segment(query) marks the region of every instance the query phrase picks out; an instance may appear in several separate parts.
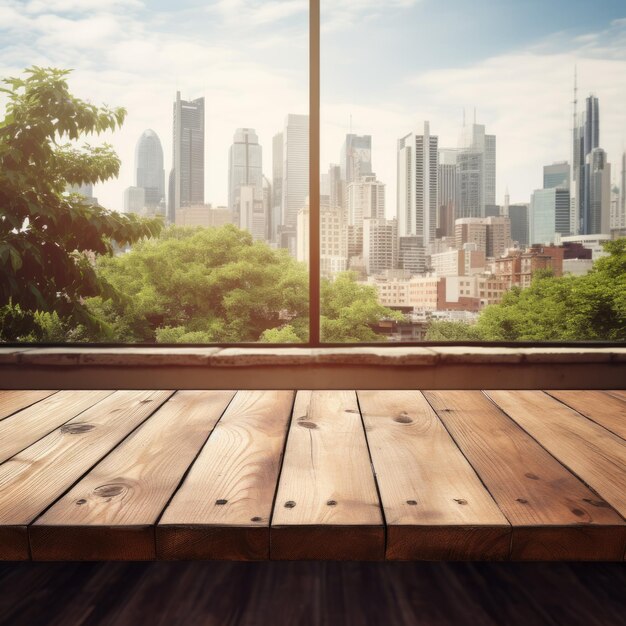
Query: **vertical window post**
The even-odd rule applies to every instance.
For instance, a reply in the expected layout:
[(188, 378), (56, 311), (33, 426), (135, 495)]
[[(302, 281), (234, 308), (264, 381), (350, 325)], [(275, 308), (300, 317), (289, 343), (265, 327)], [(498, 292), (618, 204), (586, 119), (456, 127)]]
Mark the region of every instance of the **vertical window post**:
[(320, 343), (320, 188), (319, 184), (320, 178), (320, 0), (310, 0), (309, 23), (309, 312), (309, 345), (317, 347)]

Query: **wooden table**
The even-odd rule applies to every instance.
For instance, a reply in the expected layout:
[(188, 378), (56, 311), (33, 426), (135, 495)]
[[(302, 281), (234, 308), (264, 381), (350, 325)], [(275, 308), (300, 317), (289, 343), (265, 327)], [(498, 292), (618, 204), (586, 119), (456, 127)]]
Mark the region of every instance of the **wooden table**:
[(184, 559), (257, 560), (327, 559), (348, 560), (624, 560), (626, 545), (626, 391), (190, 391), (21, 391), (0, 391), (0, 560), (177, 560)]

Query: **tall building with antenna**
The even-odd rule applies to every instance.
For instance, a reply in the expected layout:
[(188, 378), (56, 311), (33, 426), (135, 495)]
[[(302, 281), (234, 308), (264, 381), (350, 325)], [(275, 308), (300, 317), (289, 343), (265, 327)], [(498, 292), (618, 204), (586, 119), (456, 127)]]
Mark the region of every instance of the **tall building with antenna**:
[(601, 233), (608, 234), (610, 217), (610, 165), (607, 160), (606, 152), (600, 147), (600, 123), (599, 100), (593, 94), (586, 98), (584, 111), (578, 117), (578, 92), (577, 77), (575, 73), (574, 88), (574, 121), (572, 135), (573, 142), (572, 151), (570, 219), (572, 233), (584, 235)]

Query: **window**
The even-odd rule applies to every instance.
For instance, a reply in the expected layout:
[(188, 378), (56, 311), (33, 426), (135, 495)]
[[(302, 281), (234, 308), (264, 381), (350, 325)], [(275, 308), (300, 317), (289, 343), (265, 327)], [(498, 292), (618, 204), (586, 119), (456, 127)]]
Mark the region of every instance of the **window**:
[[(420, 326), (410, 334), (431, 341), (624, 341), (626, 330), (622, 295), (626, 290), (626, 157), (623, 147), (626, 53), (624, 8), (605, 1), (600, 8), (558, 0), (544, 10), (559, 20), (540, 19), (526, 2), (440, 3), (412, 0), (181, 1), (174, 7), (160, 1), (0, 1), (0, 76), (26, 79), (0, 94), (0, 178), (0, 341), (229, 344), (262, 342), (304, 344), (403, 341), (407, 324)], [(121, 129), (110, 111), (110, 129), (88, 143), (110, 142), (122, 161), (117, 177), (114, 156), (105, 151), (86, 175), (84, 155), (58, 154), (55, 160), (28, 151), (18, 140), (26, 104), (20, 99), (24, 89), (58, 88), (67, 80), (68, 95), (128, 109)], [(135, 216), (124, 228), (109, 222), (100, 233), (83, 213), (96, 203)], [(52, 97), (40, 116), (63, 114), (63, 101)], [(67, 76), (24, 69), (34, 65), (74, 70)], [(73, 122), (60, 116), (63, 143)], [(140, 220), (161, 219), (165, 228)]]

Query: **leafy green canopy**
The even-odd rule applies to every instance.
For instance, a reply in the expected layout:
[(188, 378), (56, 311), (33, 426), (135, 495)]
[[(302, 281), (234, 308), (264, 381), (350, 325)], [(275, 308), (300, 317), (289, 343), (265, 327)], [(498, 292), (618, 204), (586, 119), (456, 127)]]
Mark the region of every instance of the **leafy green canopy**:
[(456, 322), (434, 322), (429, 329), (426, 340), (536, 341), (626, 341), (626, 237), (604, 244), (608, 255), (596, 261), (591, 271), (583, 276), (570, 276), (556, 277), (542, 273), (537, 275), (528, 289), (514, 288), (505, 294), (501, 303), (487, 307), (482, 313), (474, 326)]
[(103, 257), (98, 260), (98, 274), (124, 296), (123, 302), (106, 301), (102, 298), (91, 299), (87, 304), (93, 313), (106, 319), (113, 329), (113, 341), (179, 343), (243, 342), (257, 341), (264, 330), (276, 327), (288, 319), (306, 316), (308, 312), (307, 276), (304, 266), (295, 262), (285, 251), (272, 249), (264, 243), (254, 242), (250, 234), (231, 225), (220, 228), (168, 228), (159, 238), (138, 243), (128, 254), (113, 258)]
[(24, 334), (33, 323), (35, 311), (50, 312), (76, 323), (97, 324), (84, 307), (83, 298), (100, 294), (114, 295), (94, 269), (93, 254), (110, 254), (113, 242), (125, 245), (159, 233), (162, 224), (157, 220), (143, 220), (131, 215), (122, 215), (87, 202), (83, 196), (65, 192), (68, 185), (94, 184), (118, 176), (120, 161), (110, 146), (75, 145), (84, 134), (97, 134), (120, 127), (127, 113), (121, 108), (96, 107), (71, 95), (65, 79), (69, 72), (60, 69), (32, 67), (24, 72), (25, 78), (4, 78), (2, 91), (8, 98), (4, 117), (0, 119), (0, 319), (3, 323), (0, 334), (8, 340)]
[[(105, 320), (113, 334), (91, 338), (130, 342), (190, 343), (213, 343), (262, 342), (283, 343), (306, 342), (308, 338), (308, 278), (305, 265), (297, 262), (284, 250), (273, 250), (263, 242), (254, 242), (250, 234), (231, 225), (220, 228), (168, 228), (158, 239), (148, 240), (134, 246), (128, 254), (113, 258), (102, 257), (98, 262), (98, 274), (125, 297), (118, 302), (94, 297), (87, 302), (91, 313)], [(398, 318), (398, 314), (378, 304), (375, 290), (356, 283), (353, 274), (343, 274), (333, 282), (322, 281), (322, 331), (325, 340), (338, 342), (376, 340), (378, 336), (369, 327), (384, 317)], [(55, 327), (47, 320), (49, 328)]]

